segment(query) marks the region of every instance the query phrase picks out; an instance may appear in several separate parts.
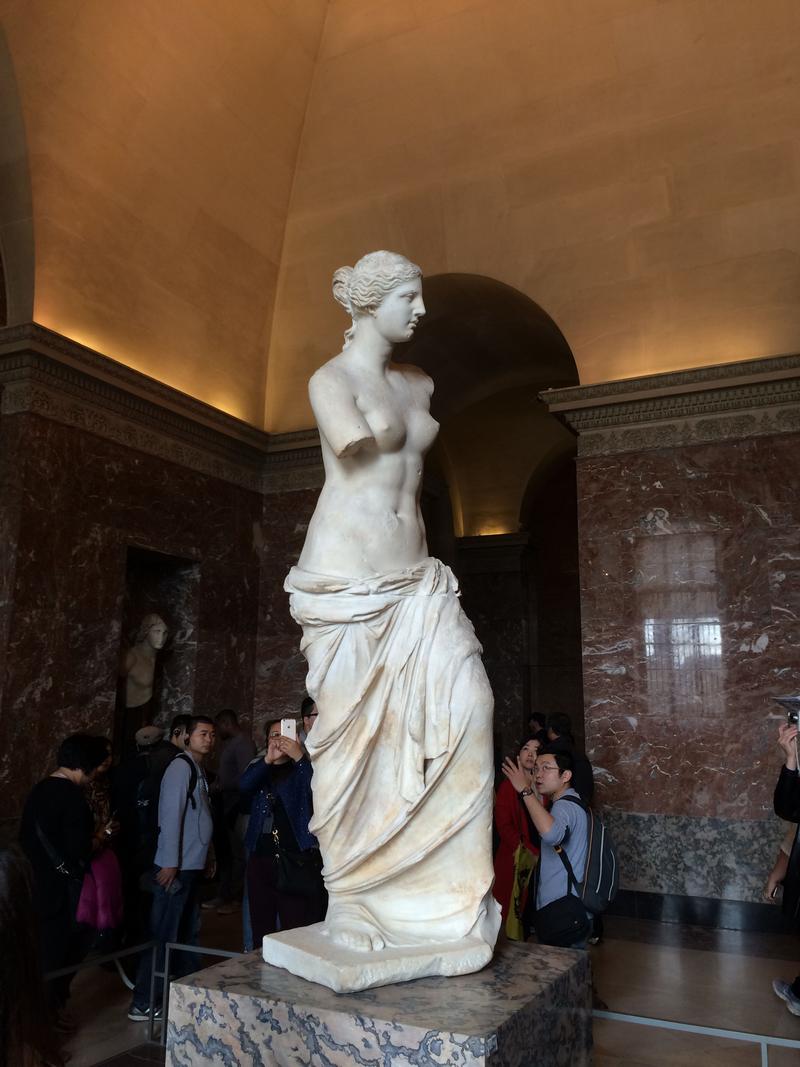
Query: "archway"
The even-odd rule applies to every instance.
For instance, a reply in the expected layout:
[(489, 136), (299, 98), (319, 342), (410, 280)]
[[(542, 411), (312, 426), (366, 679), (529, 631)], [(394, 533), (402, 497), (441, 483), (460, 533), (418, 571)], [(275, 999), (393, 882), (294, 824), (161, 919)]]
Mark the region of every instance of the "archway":
[(568, 711), (582, 728), (581, 672), (573, 436), (538, 401), (539, 392), (550, 387), (578, 384), (578, 375), (568, 343), (552, 318), (526, 295), (496, 280), (475, 275), (449, 274), (424, 279), (427, 314), (414, 338), (397, 357), (423, 367), (436, 382), (431, 411), (441, 424), (439, 439), (428, 464), (423, 504), (431, 551), (453, 564), (461, 582), (465, 607), (484, 647), (484, 657), (495, 694), (498, 756), (511, 750), (525, 729), (529, 710)]

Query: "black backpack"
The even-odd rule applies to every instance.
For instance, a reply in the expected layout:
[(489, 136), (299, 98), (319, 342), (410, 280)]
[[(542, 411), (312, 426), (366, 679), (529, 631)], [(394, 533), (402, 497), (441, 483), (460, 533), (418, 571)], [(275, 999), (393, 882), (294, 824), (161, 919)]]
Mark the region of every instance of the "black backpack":
[(588, 819), (587, 854), (586, 867), (581, 882), (576, 879), (569, 860), (564, 850), (560, 845), (555, 848), (565, 867), (570, 882), (587, 910), (595, 914), (602, 913), (616, 897), (619, 880), (619, 866), (617, 852), (611, 837), (601, 819), (577, 797), (565, 796), (559, 799), (572, 801), (584, 810)]

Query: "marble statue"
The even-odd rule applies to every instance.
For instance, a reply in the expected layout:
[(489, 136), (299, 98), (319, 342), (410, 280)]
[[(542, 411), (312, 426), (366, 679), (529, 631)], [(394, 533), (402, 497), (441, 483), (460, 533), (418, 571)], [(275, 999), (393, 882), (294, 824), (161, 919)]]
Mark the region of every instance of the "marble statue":
[(152, 613), (145, 616), (137, 631), (134, 645), (123, 653), (120, 668), (120, 676), (125, 680), (125, 709), (137, 709), (142, 712), (150, 705), (153, 697), (153, 688), (157, 654), (165, 645), (168, 635), (168, 629), (162, 618), (156, 614)]
[(342, 351), (314, 373), (308, 390), (320, 433), (325, 480), (300, 558), (285, 580), (293, 617), (303, 628), (302, 650), (308, 661), (307, 687), (320, 712), (306, 743), (313, 766), (314, 815), (310, 827), (320, 842), (329, 901), (326, 921), (315, 926), (265, 937), (264, 959), (342, 992), (428, 975), (462, 974), (478, 970), (491, 960), (501, 918), (492, 893), (491, 829), (493, 786), (492, 737), (493, 700), (474, 630), (459, 605), (457, 580), (447, 566), (429, 556), (420, 505), (423, 458), (435, 439), (439, 427), (428, 411), (434, 384), (420, 368), (391, 361), (395, 344), (409, 340), (424, 313), (420, 269), (398, 254), (377, 251), (334, 273), (333, 293), (353, 319)]

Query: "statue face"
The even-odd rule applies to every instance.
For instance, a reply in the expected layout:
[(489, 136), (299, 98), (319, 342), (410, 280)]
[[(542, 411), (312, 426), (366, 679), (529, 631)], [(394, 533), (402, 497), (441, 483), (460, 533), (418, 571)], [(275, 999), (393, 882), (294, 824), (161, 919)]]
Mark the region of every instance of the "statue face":
[(158, 622), (151, 627), (148, 632), (147, 639), (148, 643), (156, 650), (162, 649), (165, 645), (168, 634), (168, 629), (163, 622)]
[(421, 278), (417, 277), (399, 284), (385, 296), (379, 305), (372, 313), (378, 332), (388, 341), (393, 344), (410, 340), (419, 321), (424, 315), (426, 311), (422, 296)]

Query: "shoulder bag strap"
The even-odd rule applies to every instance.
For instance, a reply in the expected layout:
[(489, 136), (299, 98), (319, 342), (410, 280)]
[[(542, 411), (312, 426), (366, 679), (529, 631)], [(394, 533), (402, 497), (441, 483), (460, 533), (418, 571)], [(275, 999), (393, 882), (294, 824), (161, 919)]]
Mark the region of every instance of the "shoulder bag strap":
[(35, 825), (36, 834), (44, 850), (57, 872), (67, 877), (75, 877), (74, 873), (72, 872), (63, 858), (56, 850), (44, 832), (38, 820), (36, 820)]

